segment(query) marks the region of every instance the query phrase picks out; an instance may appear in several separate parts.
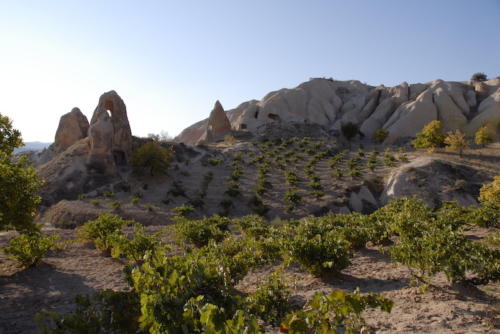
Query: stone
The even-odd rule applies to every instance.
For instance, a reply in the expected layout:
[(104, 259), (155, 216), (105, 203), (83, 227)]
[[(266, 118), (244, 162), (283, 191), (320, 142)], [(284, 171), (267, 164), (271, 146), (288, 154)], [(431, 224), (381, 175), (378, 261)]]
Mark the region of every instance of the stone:
[(198, 141), (198, 143), (205, 143), (214, 141), (214, 140), (223, 138), (227, 134), (231, 131), (231, 124), (220, 102), (217, 100), (212, 111), (211, 112), (206, 125), (204, 133)]
[(483, 126), (487, 126), (490, 130), (493, 135), (495, 140), (500, 140), (500, 86), (495, 92), (487, 98), (482, 101), (478, 108), (478, 114), (465, 126), (464, 130), (469, 136), (473, 136), (478, 129)]
[(90, 168), (106, 174), (115, 174), (117, 170), (116, 167), (113, 155), (113, 148), (114, 130), (111, 118), (105, 110), (99, 109), (94, 114), (92, 125), (91, 125), (89, 130), (90, 150), (87, 160), (87, 164)]
[(73, 108), (70, 112), (61, 116), (57, 130), (55, 135), (54, 148), (56, 152), (61, 152), (65, 150), (72, 145), (81, 139), (87, 137), (89, 126), (89, 122), (86, 116), (77, 108)]
[[(460, 204), (465, 206), (478, 204), (475, 198), (478, 198), (480, 186), (489, 180), (488, 176), (470, 167), (463, 165), (430, 157), (419, 157), (412, 162), (402, 165), (392, 172), (380, 197), (380, 201), (383, 206), (391, 200), (396, 198), (405, 197), (411, 198), (415, 196), (434, 208), (440, 206), (443, 201), (451, 201), (455, 200)], [(457, 180), (465, 180), (465, 185), (456, 188)]]
[(130, 155), (132, 151), (132, 135), (125, 104), (121, 98), (116, 92), (112, 90), (101, 95), (97, 106), (93, 114), (90, 124), (91, 126), (100, 121), (99, 119), (103, 113), (107, 113), (110, 119), (113, 129), (111, 141), (111, 152), (117, 166), (126, 166), (130, 158)]

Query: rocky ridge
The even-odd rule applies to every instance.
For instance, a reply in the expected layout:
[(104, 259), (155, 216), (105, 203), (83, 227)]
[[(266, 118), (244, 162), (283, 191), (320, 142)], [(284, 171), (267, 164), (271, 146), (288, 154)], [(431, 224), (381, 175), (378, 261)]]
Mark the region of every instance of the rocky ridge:
[[(382, 85), (375, 87), (354, 80), (348, 81), (337, 81), (332, 79), (316, 78), (304, 83), (293, 89), (283, 89), (269, 93), (259, 101), (253, 100), (240, 104), (237, 108), (226, 111), (232, 129), (256, 132), (261, 128), (270, 125), (288, 123), (319, 124), (332, 133), (338, 133), (343, 123), (352, 122), (359, 126), (361, 135), (371, 138), (377, 129), (383, 128), (390, 132), (385, 144), (391, 144), (401, 138), (414, 137), (424, 125), (433, 120), (441, 120), (445, 130), (461, 129), (472, 135), (480, 126), (487, 125), (491, 127), (497, 138), (500, 138), (500, 77), (485, 81), (458, 82), (438, 80), (426, 83), (409, 84), (405, 82), (393, 87), (386, 87)], [(198, 143), (208, 125), (209, 119), (205, 119), (183, 130), (176, 140), (193, 146)]]

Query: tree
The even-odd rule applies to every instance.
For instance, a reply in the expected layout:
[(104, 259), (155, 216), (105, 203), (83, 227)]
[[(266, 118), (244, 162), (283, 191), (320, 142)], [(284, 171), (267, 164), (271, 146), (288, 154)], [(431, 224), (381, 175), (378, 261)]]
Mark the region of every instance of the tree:
[(478, 73), (474, 73), (471, 78), (471, 81), (486, 81), (487, 79), (487, 75), (481, 72), (476, 72)]
[(468, 142), (466, 136), (467, 135), (458, 129), (457, 130), (448, 132), (448, 134), (444, 141), (447, 146), (446, 147), (447, 150), (451, 150), (458, 151), (460, 157), (461, 157), (464, 149), (468, 148)]
[(480, 192), (479, 201), (483, 203), (487, 203), (500, 206), (500, 176), (495, 176), (494, 180), (491, 183), (483, 185), (480, 190)]
[(484, 127), (479, 128), (475, 134), (475, 143), (480, 146), (483, 147), (493, 142), (493, 138), (490, 132), (486, 126), (482, 126)]
[(353, 138), (357, 135), (359, 131), (359, 127), (355, 124), (351, 122), (346, 122), (348, 123), (343, 123), (341, 126), (341, 131), (344, 136), (347, 140), (349, 140)]
[(13, 154), (14, 149), (22, 145), (22, 139), (19, 131), (12, 128), (12, 124), (9, 118), (0, 114), (0, 230), (5, 229), (13, 228), (20, 231), (35, 230), (33, 219), (36, 213), (40, 201), (40, 197), (35, 195), (39, 189), (41, 183), (37, 178), (35, 169), (31, 165), (26, 157), (18, 157)]
[(134, 174), (139, 175), (144, 175), (147, 170), (152, 177), (156, 174), (166, 174), (166, 171), (174, 155), (173, 147), (169, 145), (168, 149), (162, 147), (158, 141), (154, 140), (151, 140), (137, 148), (133, 151), (131, 159), (131, 164)]
[(374, 132), (373, 137), (377, 142), (381, 143), (386, 139), (389, 134), (389, 133), (386, 129), (382, 128), (380, 128)]
[(428, 148), (428, 151), (431, 152), (435, 151), (435, 149), (444, 145), (445, 136), (442, 132), (442, 126), (440, 121), (434, 120), (427, 124), (422, 130), (422, 131), (416, 134), (416, 139), (412, 141), (412, 144), (416, 149), (421, 148)]

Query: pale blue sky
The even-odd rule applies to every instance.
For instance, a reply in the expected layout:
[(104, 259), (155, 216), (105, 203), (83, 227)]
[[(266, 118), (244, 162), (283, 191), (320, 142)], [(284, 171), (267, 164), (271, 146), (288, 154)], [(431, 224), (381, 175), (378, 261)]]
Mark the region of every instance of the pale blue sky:
[(440, 78), (446, 80), (468, 80), (473, 72), (481, 71), (492, 77), (500, 75), (500, 0), (426, 0), (414, 1), (392, 0), (334, 0), (170, 1), (67, 0), (53, 1), (0, 0), (0, 112), (12, 118), (26, 140), (52, 141), (60, 116), (76, 105), (90, 118), (101, 93), (113, 89), (119, 93), (126, 103), (133, 133), (139, 135), (165, 130), (174, 136), (191, 123), (206, 117), (218, 98), (227, 110), (249, 99), (259, 99), (272, 90), (295, 86), (312, 77), (331, 77), (342, 80), (355, 79), (372, 84), (394, 85), (403, 81), (424, 82)]

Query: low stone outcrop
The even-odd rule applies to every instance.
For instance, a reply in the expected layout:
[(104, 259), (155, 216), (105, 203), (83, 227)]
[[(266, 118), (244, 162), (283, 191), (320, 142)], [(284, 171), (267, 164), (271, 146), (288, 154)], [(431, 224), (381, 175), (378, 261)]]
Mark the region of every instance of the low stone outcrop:
[(382, 205), (386, 204), (392, 199), (402, 197), (411, 197), (415, 196), (424, 201), (431, 207), (439, 207), (443, 201), (455, 201), (464, 206), (477, 204), (476, 198), (479, 194), (479, 190), (482, 184), (488, 181), (488, 177), (482, 174), (476, 170), (466, 166), (430, 157), (420, 157), (411, 162), (401, 166), (391, 174), (383, 192), (380, 197), (380, 201)]

